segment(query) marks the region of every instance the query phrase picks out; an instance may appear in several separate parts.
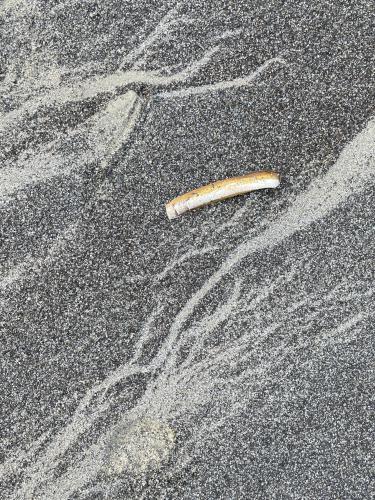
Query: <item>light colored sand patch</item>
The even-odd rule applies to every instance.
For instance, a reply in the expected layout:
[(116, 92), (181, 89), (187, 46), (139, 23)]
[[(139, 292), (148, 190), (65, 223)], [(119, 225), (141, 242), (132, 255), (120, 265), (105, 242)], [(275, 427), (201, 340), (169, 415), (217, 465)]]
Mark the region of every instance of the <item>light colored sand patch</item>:
[(127, 424), (124, 424), (117, 428), (111, 437), (108, 453), (108, 463), (107, 461), (108, 472), (112, 474), (119, 474), (126, 472), (133, 474), (142, 474), (152, 469), (154, 470), (160, 467), (168, 458), (174, 447), (175, 441), (175, 432), (167, 423), (157, 420), (147, 418)]
[[(99, 157), (103, 159), (101, 163), (107, 163), (110, 159), (127, 140), (134, 127), (142, 109), (142, 101), (135, 92), (129, 91), (111, 101), (105, 109), (97, 113), (83, 124), (56, 140), (42, 147), (39, 154), (35, 154), (29, 158), (28, 152), (24, 153), (15, 164), (0, 170), (0, 204), (8, 202), (14, 193), (29, 186), (57, 176), (66, 175), (76, 168), (81, 167)], [(83, 138), (81, 150), (65, 156), (57, 152), (69, 137), (79, 136), (80, 133)]]
[(60, 175), (69, 171), (74, 165), (58, 154), (44, 152), (26, 161), (24, 165), (6, 167), (0, 170), (0, 204), (9, 201), (12, 194), (19, 190), (47, 179)]
[(4, 291), (14, 283), (22, 280), (31, 273), (39, 273), (49, 265), (52, 263), (54, 256), (64, 248), (67, 243), (71, 241), (76, 234), (79, 224), (75, 223), (70, 225), (58, 235), (51, 245), (47, 249), (45, 253), (37, 257), (33, 257), (29, 254), (23, 261), (16, 264), (3, 274), (0, 270), (0, 291)]
[(33, 2), (31, 1), (27, 2), (26, 0), (4, 0), (0, 6), (0, 15), (11, 14), (16, 17), (21, 16), (25, 13), (26, 10), (30, 10), (33, 6)]
[(121, 146), (124, 143), (134, 127), (141, 110), (141, 100), (134, 91), (129, 91), (124, 94), (112, 99), (104, 110), (100, 113), (95, 115), (90, 121), (92, 125), (90, 132), (89, 137), (95, 157), (109, 159)]

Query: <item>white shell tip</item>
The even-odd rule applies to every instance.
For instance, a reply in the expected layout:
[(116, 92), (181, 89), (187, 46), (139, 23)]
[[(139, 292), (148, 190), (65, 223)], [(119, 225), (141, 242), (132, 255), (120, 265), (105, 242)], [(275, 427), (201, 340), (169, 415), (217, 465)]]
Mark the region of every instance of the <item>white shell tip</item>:
[(174, 219), (178, 217), (178, 214), (175, 209), (174, 206), (168, 203), (168, 204), (165, 205), (167, 215), (169, 219), (170, 220)]

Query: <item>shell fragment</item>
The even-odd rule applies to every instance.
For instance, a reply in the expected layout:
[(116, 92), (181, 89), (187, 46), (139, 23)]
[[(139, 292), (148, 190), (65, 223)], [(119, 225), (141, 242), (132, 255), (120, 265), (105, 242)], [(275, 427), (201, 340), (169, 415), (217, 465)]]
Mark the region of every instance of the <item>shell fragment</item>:
[(253, 191), (262, 189), (279, 187), (280, 181), (280, 177), (277, 172), (267, 171), (258, 171), (235, 177), (217, 181), (193, 190), (177, 197), (166, 204), (166, 210), (169, 220), (173, 219), (188, 211), (204, 206), (211, 203)]

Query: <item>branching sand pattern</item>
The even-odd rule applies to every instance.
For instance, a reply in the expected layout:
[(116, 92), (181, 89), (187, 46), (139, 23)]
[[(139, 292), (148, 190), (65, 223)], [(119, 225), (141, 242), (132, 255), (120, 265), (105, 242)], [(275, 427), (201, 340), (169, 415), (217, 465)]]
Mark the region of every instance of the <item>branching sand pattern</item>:
[[(285, 61), (278, 57), (268, 60), (252, 73), (243, 77), (207, 85), (189, 86), (188, 82), (209, 63), (220, 48), (219, 44), (207, 50), (198, 61), (193, 61), (185, 68), (173, 74), (163, 75), (164, 69), (156, 71), (142, 71), (137, 69), (141, 63), (137, 57), (144, 57), (153, 45), (165, 32), (170, 26), (180, 22), (187, 22), (185, 18), (176, 18), (177, 8), (169, 12), (144, 42), (127, 56), (117, 71), (109, 75), (93, 77), (85, 80), (78, 79), (67, 87), (60, 82), (65, 69), (55, 71), (60, 75), (53, 81), (54, 85), (45, 88), (47, 78), (45, 73), (40, 74), (39, 84), (34, 81), (34, 94), (24, 98), (22, 103), (13, 110), (0, 114), (0, 144), (4, 144), (6, 149), (11, 150), (13, 137), (19, 142), (19, 133), (13, 133), (21, 127), (26, 117), (36, 115), (39, 111), (52, 108), (58, 113), (65, 105), (80, 102), (106, 95), (112, 96), (105, 107), (74, 128), (58, 134), (56, 138), (38, 147), (37, 152), (21, 151), (17, 159), (5, 160), (0, 172), (0, 205), (9, 202), (14, 194), (33, 185), (55, 177), (65, 176), (81, 170), (86, 165), (95, 161), (100, 155), (102, 169), (106, 168), (117, 151), (127, 143), (144, 107), (145, 101), (132, 90), (125, 90), (133, 85), (146, 85), (157, 89), (152, 95), (156, 97), (169, 98), (217, 92), (223, 90), (250, 85), (272, 65), (284, 65)], [(20, 269), (26, 266), (22, 263), (18, 263), (1, 278), (3, 287), (21, 273)], [(158, 89), (176, 85), (180, 88), (169, 91), (159, 91)], [(131, 69), (127, 71), (120, 70), (126, 64), (132, 64)], [(116, 95), (121, 89), (125, 89), (120, 95)], [(13, 8), (11, 4), (5, 10)], [(26, 87), (28, 80), (22, 84)]]
[[(263, 285), (252, 288), (250, 296), (243, 289), (249, 287), (249, 279), (236, 272), (241, 263), (261, 252), (275, 249), (300, 232), (324, 218), (373, 183), (375, 168), (375, 119), (371, 118), (366, 125), (343, 149), (336, 161), (322, 177), (316, 179), (271, 221), (267, 221), (219, 262), (216, 269), (181, 306), (156, 353), (150, 358), (148, 344), (159, 336), (157, 321), (164, 313), (164, 304), (160, 303), (140, 328), (132, 359), (92, 386), (78, 404), (72, 417), (58, 432), (48, 431), (26, 448), (18, 450), (0, 466), (0, 481), (14, 476), (20, 478), (20, 485), (13, 493), (12, 499), (66, 499), (92, 485), (99, 476), (104, 492), (107, 479), (113, 472), (110, 444), (120, 434), (126, 443), (126, 432), (133, 432), (128, 442), (140, 439), (139, 452), (126, 450), (118, 472), (137, 476), (159, 467), (173, 454), (173, 472), (187, 468), (195, 452), (204, 445), (204, 440), (241, 412), (241, 401), (249, 402), (259, 388), (265, 385), (288, 357), (304, 350), (316, 352), (355, 340), (358, 327), (370, 320), (373, 290), (358, 292), (353, 282), (344, 281), (330, 288), (325, 285), (313, 294), (302, 296), (293, 287), (295, 278), (304, 274), (305, 260), (287, 262), (282, 275), (264, 278)], [(25, 118), (51, 106), (58, 110), (64, 105), (106, 95), (106, 104), (83, 123), (38, 147), (38, 153), (31, 160), (23, 150), (15, 161), (5, 165), (0, 172), (0, 194), (2, 203), (8, 203), (18, 191), (55, 176), (67, 175), (99, 157), (104, 171), (113, 157), (128, 141), (145, 107), (146, 99), (138, 94), (134, 84), (149, 86), (152, 98), (173, 99), (217, 92), (257, 83), (258, 78), (266, 78), (268, 68), (285, 65), (286, 61), (280, 57), (271, 58), (251, 73), (240, 78), (196, 86), (189, 81), (210, 64), (220, 49), (220, 45), (205, 49), (200, 58), (174, 73), (140, 70), (154, 44), (178, 23), (189, 23), (189, 19), (180, 15), (178, 6), (164, 16), (152, 33), (126, 56), (117, 71), (105, 76), (95, 76), (64, 85), (58, 77), (58, 85), (45, 89), (42, 75), (35, 95), (30, 95), (14, 109), (3, 114), (0, 123), (3, 140), (8, 140)], [(116, 403), (115, 385), (137, 375), (144, 376), (148, 384), (133, 407), (127, 409), (115, 426), (106, 425), (106, 415)], [(41, 260), (26, 259), (2, 275), (1, 287), (5, 290), (32, 268), (37, 272), (59, 251), (60, 243), (73, 238), (77, 228), (74, 224), (58, 239)], [(339, 296), (358, 311), (343, 318), (330, 328), (312, 329), (319, 316), (322, 302), (327, 311)], [(212, 313), (195, 313), (213, 290), (225, 280), (229, 283), (229, 291)], [(169, 263), (154, 279), (157, 284), (184, 263), (202, 252), (194, 248)], [(189, 438), (175, 447), (173, 426), (181, 420), (189, 431)], [(317, 310), (304, 315), (304, 325), (293, 326), (295, 314), (313, 300)], [(213, 244), (203, 248), (203, 254), (214, 253), (220, 244), (220, 234), (229, 222), (224, 222), (213, 234)], [(98, 437), (92, 443), (77, 450), (76, 445), (94, 429)], [(78, 138), (78, 146), (68, 158), (61, 150), (67, 142)], [(209, 404), (214, 422), (207, 423), (196, 416)], [(273, 297), (285, 297), (276, 305), (271, 318), (264, 304)], [(234, 224), (242, 217), (246, 207), (237, 211), (230, 224)], [(2, 16), (12, 8), (11, 1), (3, 6)], [(287, 297), (279, 292), (289, 285), (291, 290)], [(214, 43), (232, 36), (225, 31)], [(291, 342), (292, 333), (298, 333), (297, 342)], [(272, 345), (273, 336), (280, 336), (277, 345)], [(133, 461), (128, 470), (126, 465), (130, 456)], [(284, 329), (289, 323), (290, 331), (286, 336)], [(61, 465), (65, 466), (62, 473), (56, 473)], [(148, 424), (151, 429), (149, 435), (144, 429)], [(247, 327), (239, 329), (243, 321)]]
[[(348, 293), (346, 300), (356, 302), (360, 310), (355, 316), (347, 318), (340, 325), (328, 331), (321, 331), (315, 339), (307, 336), (296, 345), (290, 345), (287, 338), (270, 353), (265, 353), (262, 348), (265, 341), (283, 327), (297, 309), (304, 306), (306, 298), (286, 308), (280, 303), (279, 322), (267, 324), (266, 318), (258, 308), (278, 287), (292, 281), (296, 273), (303, 271), (303, 262), (278, 279), (255, 291), (251, 300), (241, 294), (241, 281), (235, 280), (231, 294), (218, 309), (189, 328), (184, 327), (186, 320), (191, 317), (195, 309), (212, 288), (222, 280), (243, 259), (262, 248), (262, 245), (275, 246), (310, 223), (322, 218), (350, 196), (365, 188), (375, 167), (371, 148), (374, 142), (375, 121), (373, 119), (362, 132), (344, 149), (336, 163), (322, 179), (313, 183), (304, 194), (296, 199), (285, 213), (262, 233), (240, 246), (183, 306), (174, 320), (169, 334), (153, 359), (145, 365), (140, 364), (143, 348), (156, 333), (153, 327), (154, 321), (161, 313), (160, 307), (149, 317), (140, 333), (132, 361), (120, 367), (104, 380), (89, 390), (79, 405), (70, 423), (56, 436), (50, 436), (47, 447), (44, 438), (36, 451), (34, 442), (27, 452), (3, 464), (3, 474), (9, 474), (16, 463), (34, 458), (35, 462), (26, 468), (26, 482), (13, 498), (32, 498), (36, 491), (44, 498), (68, 498), (75, 490), (84, 486), (105, 468), (105, 450), (112, 433), (111, 429), (102, 435), (97, 442), (76, 458), (76, 462), (58, 479), (54, 478), (54, 471), (68, 449), (97, 422), (110, 406), (106, 394), (117, 382), (136, 374), (152, 375), (151, 381), (142, 397), (125, 418), (124, 426), (128, 420), (148, 417), (161, 422), (173, 421), (179, 418), (189, 419), (189, 415), (196, 414), (201, 406), (210, 401), (214, 392), (222, 405), (226, 403), (232, 391), (241, 391), (241, 397), (254, 393), (258, 384), (264, 384), (268, 376), (285, 357), (296, 351), (316, 345), (321, 349), (328, 345), (350, 342), (355, 335), (355, 326), (370, 318), (371, 289), (364, 294)], [(230, 328), (234, 328), (244, 316), (252, 325), (243, 335), (224, 346), (209, 347), (211, 338), (225, 324)], [(181, 463), (186, 465), (189, 455), (186, 450), (199, 441), (193, 431), (193, 441), (178, 451)], [(325, 306), (341, 289), (337, 287), (324, 297)], [(217, 427), (236, 412), (237, 402), (227, 415), (218, 420)], [(228, 372), (244, 365), (248, 367), (236, 375), (229, 376)], [(179, 352), (187, 347), (188, 353), (181, 362)], [(306, 318), (305, 330), (309, 333), (309, 324), (314, 315)], [(356, 168), (349, 172), (344, 169), (349, 162)], [(355, 179), (348, 189), (351, 179), (345, 178), (345, 171)], [(195, 431), (201, 435), (210, 430), (202, 428)], [(333, 183), (339, 183), (340, 189), (332, 191)], [(302, 204), (312, 208), (307, 212), (301, 209)], [(317, 305), (323, 300), (316, 297)]]

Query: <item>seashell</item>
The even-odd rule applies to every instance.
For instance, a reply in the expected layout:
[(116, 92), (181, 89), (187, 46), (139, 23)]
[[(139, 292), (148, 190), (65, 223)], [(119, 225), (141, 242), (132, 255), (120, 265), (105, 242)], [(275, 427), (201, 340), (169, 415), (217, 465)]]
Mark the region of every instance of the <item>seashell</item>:
[(258, 171), (239, 176), (217, 181), (193, 190), (177, 197), (166, 204), (167, 217), (171, 220), (187, 212), (214, 202), (219, 201), (256, 190), (279, 187), (280, 181), (280, 176), (277, 172), (267, 171)]

